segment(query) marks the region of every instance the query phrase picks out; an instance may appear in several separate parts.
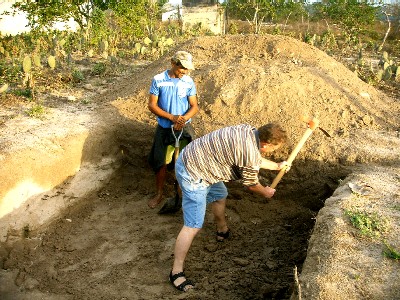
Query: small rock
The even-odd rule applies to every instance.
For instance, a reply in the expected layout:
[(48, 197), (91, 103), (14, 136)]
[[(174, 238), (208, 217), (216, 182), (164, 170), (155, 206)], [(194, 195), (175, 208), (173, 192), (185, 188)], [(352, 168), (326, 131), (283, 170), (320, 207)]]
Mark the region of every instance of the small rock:
[(246, 266), (250, 264), (249, 260), (241, 258), (234, 258), (232, 259), (237, 265), (242, 266)]

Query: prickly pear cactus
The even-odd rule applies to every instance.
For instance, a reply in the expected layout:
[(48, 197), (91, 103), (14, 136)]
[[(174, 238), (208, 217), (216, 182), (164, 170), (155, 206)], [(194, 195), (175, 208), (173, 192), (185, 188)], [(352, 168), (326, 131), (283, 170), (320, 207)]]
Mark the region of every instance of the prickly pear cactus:
[(135, 43), (135, 51), (136, 53), (140, 53), (141, 51), (142, 46), (141, 43)]
[(28, 55), (24, 57), (23, 64), (23, 70), (25, 74), (30, 73), (31, 71), (32, 64), (30, 56), (29, 57)]
[(382, 79), (385, 81), (389, 80), (392, 76), (392, 69), (388, 67), (388, 68), (385, 69), (383, 75)]
[(7, 85), (9, 84), (5, 84), (1, 86), (0, 89), (0, 93), (2, 93), (6, 92), (9, 86)]
[(394, 72), (395, 80), (398, 82), (400, 82), (400, 65), (398, 65), (397, 64), (396, 69)]
[(40, 56), (37, 54), (36, 53), (33, 57), (33, 61), (35, 66), (39, 68), (41, 68), (42, 67), (41, 62)]
[(388, 62), (389, 59), (388, 52), (384, 51), (382, 54), (382, 57), (385, 62)]
[(169, 38), (165, 40), (165, 44), (166, 46), (170, 46), (174, 44), (174, 40), (171, 38)]
[(380, 71), (379, 69), (376, 75), (377, 80), (380, 81), (383, 79), (384, 70), (380, 69)]
[(56, 61), (55, 56), (51, 55), (52, 56), (49, 56), (47, 60), (48, 62), (49, 67), (53, 70), (55, 69), (56, 65)]
[(144, 42), (145, 45), (149, 45), (153, 42), (152, 41), (149, 37), (146, 37), (143, 42)]
[(58, 47), (63, 47), (65, 45), (66, 41), (65, 39), (61, 39), (58, 44), (60, 46)]
[(100, 47), (100, 52), (102, 52), (103, 53), (108, 51), (108, 45), (109, 45), (107, 40), (103, 40), (100, 42), (99, 49)]

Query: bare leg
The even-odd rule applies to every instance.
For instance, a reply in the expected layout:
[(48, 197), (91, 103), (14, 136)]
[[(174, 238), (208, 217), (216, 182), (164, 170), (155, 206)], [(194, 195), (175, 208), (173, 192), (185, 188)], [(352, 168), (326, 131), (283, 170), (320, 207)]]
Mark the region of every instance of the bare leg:
[[(185, 259), (194, 238), (201, 229), (199, 228), (192, 228), (185, 226), (183, 226), (178, 236), (175, 244), (174, 257), (174, 261), (172, 271), (172, 276), (180, 272), (183, 272)], [(184, 277), (182, 277), (175, 280), (173, 284), (177, 286), (186, 280)], [(191, 286), (186, 286), (188, 290)]]
[(163, 189), (165, 184), (167, 171), (167, 165), (162, 166), (160, 169), (156, 174), (156, 186), (157, 192), (156, 196), (151, 199), (148, 201), (148, 205), (150, 208), (154, 208), (159, 204), (161, 203), (163, 196)]
[[(222, 199), (212, 203), (212, 210), (214, 217), (215, 222), (217, 227), (217, 231), (219, 232), (223, 232), (224, 233), (228, 231), (228, 228), (225, 216), (226, 199)], [(223, 240), (223, 238), (220, 239)]]

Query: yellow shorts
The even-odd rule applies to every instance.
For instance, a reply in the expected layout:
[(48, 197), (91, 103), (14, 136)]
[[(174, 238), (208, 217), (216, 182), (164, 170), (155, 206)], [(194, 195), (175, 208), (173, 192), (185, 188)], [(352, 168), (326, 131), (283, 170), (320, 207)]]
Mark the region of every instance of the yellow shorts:
[[(169, 145), (167, 146), (166, 157), (166, 164), (170, 164), (172, 162), (174, 154), (175, 147), (171, 145)], [(182, 139), (184, 140), (180, 141), (180, 152), (188, 143), (188, 141), (186, 139)]]

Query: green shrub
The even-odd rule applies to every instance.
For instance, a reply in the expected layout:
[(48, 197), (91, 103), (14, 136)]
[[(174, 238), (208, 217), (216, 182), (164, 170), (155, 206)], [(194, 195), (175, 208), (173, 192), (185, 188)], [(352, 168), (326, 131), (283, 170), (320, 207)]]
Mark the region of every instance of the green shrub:
[(106, 72), (106, 68), (107, 68), (105, 63), (101, 62), (97, 63), (93, 66), (91, 73), (94, 75), (101, 75), (105, 73)]
[(85, 79), (83, 74), (80, 70), (76, 70), (76, 69), (72, 71), (72, 75), (74, 83), (75, 82), (81, 82), (85, 80), (83, 79)]

